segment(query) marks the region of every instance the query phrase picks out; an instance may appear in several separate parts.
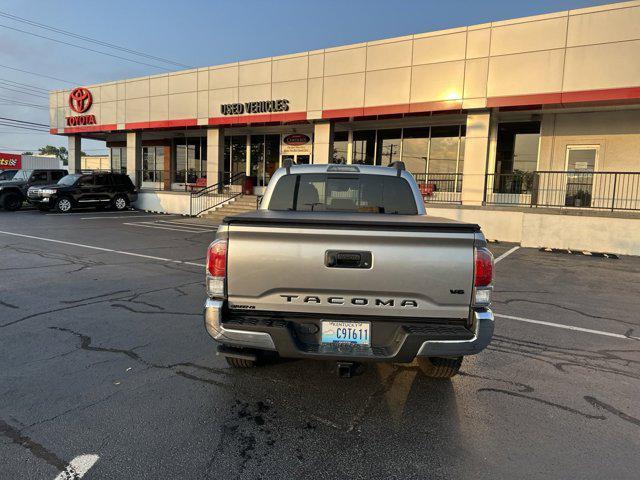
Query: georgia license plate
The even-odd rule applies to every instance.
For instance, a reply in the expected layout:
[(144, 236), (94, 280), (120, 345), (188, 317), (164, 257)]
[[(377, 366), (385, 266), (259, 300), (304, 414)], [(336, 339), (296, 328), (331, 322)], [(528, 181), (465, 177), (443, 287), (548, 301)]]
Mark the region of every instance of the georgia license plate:
[(370, 345), (370, 322), (352, 322), (330, 321), (322, 321), (322, 343), (349, 343), (368, 346)]

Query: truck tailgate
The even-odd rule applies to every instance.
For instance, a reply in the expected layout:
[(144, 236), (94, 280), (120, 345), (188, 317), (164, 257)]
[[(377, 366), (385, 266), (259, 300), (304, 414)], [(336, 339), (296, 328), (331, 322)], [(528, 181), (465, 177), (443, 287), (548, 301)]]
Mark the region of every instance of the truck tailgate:
[[(472, 291), (474, 260), (473, 245), (478, 226), (425, 216), (403, 216), (399, 215), (284, 212), (268, 212), (264, 211), (227, 218), (229, 244), (228, 249), (227, 281), (229, 308), (236, 309), (314, 314), (365, 315), (393, 317), (468, 318)], [(354, 267), (348, 263), (331, 266), (330, 256), (337, 252), (349, 256), (350, 252), (370, 259)]]

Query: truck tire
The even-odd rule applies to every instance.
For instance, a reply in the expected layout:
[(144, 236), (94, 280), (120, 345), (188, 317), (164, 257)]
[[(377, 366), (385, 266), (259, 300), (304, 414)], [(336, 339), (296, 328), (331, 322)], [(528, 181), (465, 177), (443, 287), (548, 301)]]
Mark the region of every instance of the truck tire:
[(122, 211), (126, 209), (127, 208), (129, 204), (128, 199), (125, 195), (116, 195), (113, 199), (111, 204), (113, 209), (118, 211)]
[(71, 211), (73, 206), (72, 202), (69, 198), (65, 197), (60, 197), (62, 198), (57, 199), (54, 207), (56, 212), (61, 213), (67, 213)]
[(229, 366), (233, 368), (251, 368), (255, 366), (256, 362), (252, 360), (245, 359), (233, 357), (225, 357), (226, 360)]
[(458, 357), (419, 357), (417, 360), (419, 366), (424, 375), (433, 378), (437, 378), (444, 379), (454, 377), (459, 371), (464, 357), (460, 356)]
[(7, 211), (15, 211), (20, 209), (22, 204), (22, 200), (18, 194), (12, 193), (6, 193), (2, 198), (2, 204), (3, 208)]

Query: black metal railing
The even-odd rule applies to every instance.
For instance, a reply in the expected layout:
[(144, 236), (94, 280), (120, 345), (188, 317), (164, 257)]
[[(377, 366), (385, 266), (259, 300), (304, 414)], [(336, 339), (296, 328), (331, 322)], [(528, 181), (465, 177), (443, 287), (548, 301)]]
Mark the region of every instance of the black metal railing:
[(190, 195), (190, 215), (195, 216), (214, 208), (232, 199), (242, 195), (242, 187), (246, 176), (244, 172), (227, 175), (223, 174), (219, 177), (223, 179), (217, 183), (198, 190), (192, 191)]
[(457, 204), (461, 203), (461, 198), (463, 174), (459, 173), (413, 173), (421, 193), (424, 199), (425, 203), (448, 203)]
[(537, 171), (533, 172), (517, 172), (506, 174), (486, 174), (484, 204), (495, 205), (513, 205), (535, 207), (564, 207), (607, 210), (640, 210), (640, 172), (603, 172), (581, 171)]

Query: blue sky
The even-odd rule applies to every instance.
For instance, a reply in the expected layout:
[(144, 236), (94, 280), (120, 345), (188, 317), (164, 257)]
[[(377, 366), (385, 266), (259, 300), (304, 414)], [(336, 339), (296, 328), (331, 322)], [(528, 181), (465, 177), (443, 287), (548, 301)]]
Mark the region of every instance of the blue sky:
[[(497, 0), (472, 1), (454, 0), (331, 0), (307, 2), (303, 0), (203, 0), (178, 2), (165, 0), (147, 1), (100, 1), (0, 0), (0, 14), (9, 14), (192, 66), (204, 66), (365, 41), (601, 4), (607, 2), (588, 0), (539, 0), (535, 1)], [(0, 16), (0, 81), (20, 82), (48, 89), (54, 89), (171, 71), (180, 68), (96, 46)], [(46, 144), (66, 145), (66, 138), (0, 126), (0, 151), (31, 150)], [(0, 116), (48, 124), (48, 112), (43, 109), (14, 105), (2, 99), (22, 98), (25, 102), (47, 106), (47, 98), (23, 96), (6, 88), (0, 88)], [(19, 29), (154, 64), (163, 65), (163, 69), (106, 56), (18, 32), (11, 29)], [(83, 149), (89, 153), (105, 152), (103, 143), (83, 141)], [(31, 71), (72, 82), (67, 83), (11, 70), (5, 66)]]

